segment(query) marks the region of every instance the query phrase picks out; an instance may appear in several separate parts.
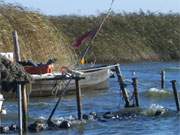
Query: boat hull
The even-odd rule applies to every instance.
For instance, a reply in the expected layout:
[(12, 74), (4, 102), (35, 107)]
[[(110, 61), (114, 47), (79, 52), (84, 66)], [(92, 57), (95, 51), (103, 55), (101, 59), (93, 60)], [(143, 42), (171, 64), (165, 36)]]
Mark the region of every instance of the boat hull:
[[(68, 80), (64, 81), (60, 80), (38, 80), (34, 82), (33, 82), (31, 86), (30, 96), (35, 97), (45, 97), (50, 96), (59, 95), (64, 88)], [(80, 85), (82, 91), (91, 90), (97, 90), (104, 89), (108, 87), (109, 69), (101, 69), (103, 70), (98, 70), (87, 72), (87, 71), (81, 76), (84, 77), (86, 78), (79, 81)], [(75, 91), (76, 86), (75, 85), (75, 81), (73, 80), (71, 80), (67, 88), (66, 89), (67, 93), (74, 93)]]

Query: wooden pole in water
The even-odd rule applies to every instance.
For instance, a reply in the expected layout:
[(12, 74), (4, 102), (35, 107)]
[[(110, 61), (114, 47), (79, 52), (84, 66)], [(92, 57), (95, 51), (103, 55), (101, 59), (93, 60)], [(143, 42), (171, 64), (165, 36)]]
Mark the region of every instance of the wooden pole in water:
[(180, 110), (179, 99), (176, 87), (176, 80), (173, 80), (171, 81), (174, 95), (175, 99), (176, 106), (178, 113)]
[(14, 49), (14, 57), (16, 62), (21, 61), (20, 50), (19, 44), (17, 31), (15, 31), (12, 33), (13, 37)]
[(82, 120), (82, 109), (81, 96), (81, 89), (79, 83), (79, 78), (77, 78), (75, 79), (76, 89), (76, 94), (77, 104), (78, 118), (80, 120)]
[[(19, 135), (22, 135), (23, 133), (23, 123), (22, 108), (22, 93), (21, 84), (17, 84), (18, 101), (18, 115), (19, 119), (18, 117), (19, 121)], [(12, 34), (13, 38), (14, 48), (14, 53), (15, 61), (16, 63), (20, 61), (21, 61), (20, 53), (20, 49), (18, 40), (18, 36), (17, 31), (14, 31)]]
[(17, 84), (18, 100), (18, 111), (19, 125), (19, 135), (23, 135), (23, 122), (22, 109), (22, 96), (21, 85), (19, 84)]
[(165, 71), (163, 69), (161, 72), (161, 89), (164, 89), (165, 87)]
[(138, 84), (137, 78), (132, 78), (133, 84), (132, 82), (134, 90), (134, 95), (136, 103), (136, 107), (139, 107), (139, 97), (138, 93), (137, 82)]
[(115, 66), (115, 69), (119, 84), (120, 88), (121, 92), (122, 90), (123, 97), (125, 101), (125, 107), (129, 107), (130, 105), (130, 104), (127, 93), (125, 89), (124, 83), (120, 69), (120, 65), (118, 64), (119, 65)]
[(23, 83), (22, 88), (22, 106), (23, 120), (23, 133), (27, 133), (28, 129), (28, 107), (27, 103), (28, 105), (27, 100), (27, 94), (26, 87)]

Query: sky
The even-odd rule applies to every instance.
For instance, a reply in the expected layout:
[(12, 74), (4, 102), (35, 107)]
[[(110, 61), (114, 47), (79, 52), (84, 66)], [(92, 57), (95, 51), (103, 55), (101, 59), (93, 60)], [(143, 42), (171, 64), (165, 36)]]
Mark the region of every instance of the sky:
[[(111, 0), (3, 0), (4, 2), (13, 3), (18, 3), (33, 10), (39, 11), (44, 14), (49, 15), (98, 15), (99, 13), (106, 12), (110, 6)], [(120, 12), (124, 11), (129, 12), (136, 12), (140, 10), (141, 8), (144, 12), (145, 11), (149, 10), (153, 12), (159, 12), (166, 13), (170, 11), (178, 13), (180, 13), (180, 0), (114, 0), (114, 3), (112, 9), (116, 12)]]

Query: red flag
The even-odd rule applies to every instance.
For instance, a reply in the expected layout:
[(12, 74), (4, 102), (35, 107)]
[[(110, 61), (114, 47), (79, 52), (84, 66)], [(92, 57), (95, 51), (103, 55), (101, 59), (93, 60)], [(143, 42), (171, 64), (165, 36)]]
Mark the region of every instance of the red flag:
[(96, 29), (89, 31), (85, 33), (81, 36), (77, 38), (73, 44), (73, 47), (78, 48), (83, 44), (94, 37), (97, 31), (97, 29)]

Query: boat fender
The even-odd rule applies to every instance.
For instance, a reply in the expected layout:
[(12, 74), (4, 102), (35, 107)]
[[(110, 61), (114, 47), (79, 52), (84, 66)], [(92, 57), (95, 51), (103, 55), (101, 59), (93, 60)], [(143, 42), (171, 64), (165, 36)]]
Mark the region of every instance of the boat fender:
[(60, 67), (60, 72), (63, 74), (65, 74), (71, 70), (67, 67), (65, 66), (61, 66), (63, 67)]

